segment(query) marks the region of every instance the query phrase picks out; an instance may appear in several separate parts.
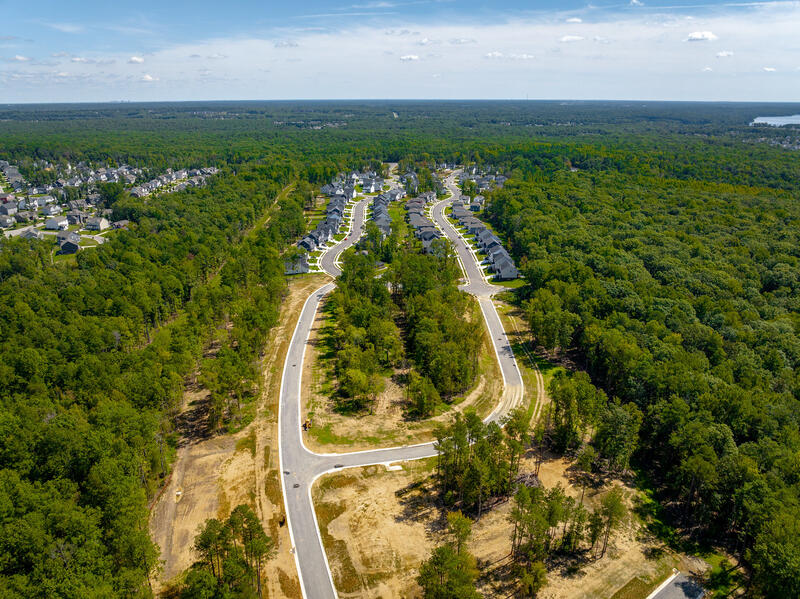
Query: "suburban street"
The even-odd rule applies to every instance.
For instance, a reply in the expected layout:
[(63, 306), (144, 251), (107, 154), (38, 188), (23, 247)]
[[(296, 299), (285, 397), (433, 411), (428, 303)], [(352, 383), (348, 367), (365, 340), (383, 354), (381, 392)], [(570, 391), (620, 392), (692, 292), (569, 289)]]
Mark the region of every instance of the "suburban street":
[[(281, 387), (279, 421), (279, 440), (283, 490), (290, 535), (304, 597), (311, 599), (329, 599), (337, 596), (318, 527), (310, 491), (315, 480), (323, 474), (340, 469), (420, 459), (436, 455), (433, 443), (339, 454), (319, 454), (309, 451), (304, 444), (301, 426), (301, 375), (306, 346), (316, 312), (324, 296), (333, 290), (335, 283), (328, 283), (312, 293), (305, 303), (292, 337), (285, 361)], [(473, 254), (443, 215), (443, 208), (451, 199), (434, 205), (435, 219), (442, 232), (454, 243), (467, 281), (462, 288), (476, 296), (480, 304), (499, 362), (504, 382), (503, 397), (486, 421), (498, 421), (522, 402), (523, 383), (514, 355), (491, 298), (495, 288), (485, 281)], [(359, 201), (353, 209), (351, 234), (320, 257), (321, 268), (333, 277), (341, 273), (336, 263), (340, 254), (355, 243), (363, 232), (366, 209), (371, 197)], [(391, 184), (397, 186), (396, 180), (392, 177)], [(447, 185), (455, 185), (452, 178)]]

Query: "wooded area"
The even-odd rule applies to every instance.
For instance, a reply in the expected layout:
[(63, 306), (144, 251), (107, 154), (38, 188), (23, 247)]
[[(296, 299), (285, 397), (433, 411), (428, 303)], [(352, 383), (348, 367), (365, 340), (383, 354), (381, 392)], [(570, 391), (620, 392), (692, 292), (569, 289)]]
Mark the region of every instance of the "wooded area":
[[(800, 159), (779, 143), (792, 130), (747, 126), (759, 114), (800, 112), (796, 105), (512, 102), (312, 102), (15, 106), (0, 108), (0, 155), (35, 177), (34, 160), (128, 164), (156, 173), (166, 169), (215, 165), (223, 170), (206, 187), (140, 200), (112, 193), (113, 217), (133, 222), (103, 245), (78, 252), (75, 263), (50, 261), (50, 243), (3, 238), (0, 267), (0, 585), (11, 596), (149, 596), (148, 577), (158, 561), (147, 531), (147, 505), (169, 468), (175, 444), (173, 421), (187, 377), (197, 370), (211, 394), (214, 427), (235, 428), (247, 419), (247, 399), (257, 393), (258, 357), (276, 316), (284, 285), (279, 253), (305, 229), (302, 212), (311, 189), (347, 169), (403, 160), (431, 172), (442, 162), (494, 165), (511, 177), (503, 189), (488, 194), (486, 214), (519, 265), (528, 284), (516, 292), (537, 343), (587, 371), (559, 378), (551, 389), (554, 405), (547, 441), (554, 450), (576, 452), (592, 446), (603, 469), (634, 469), (656, 486), (671, 521), (692, 538), (718, 543), (740, 558), (753, 574), (748, 593), (773, 597), (800, 596), (799, 366), (800, 340), (798, 205)], [(467, 388), (475, 375), (476, 334), (468, 327), (469, 300), (456, 289), (457, 269), (447, 256), (419, 256), (379, 244), (372, 252), (391, 265), (381, 280), (351, 281), (353, 296), (340, 295), (347, 343), (364, 351), (359, 335), (373, 324), (376, 372), (405, 354), (416, 374), (410, 380), (420, 415), (429, 413), (434, 391), (444, 397)], [(465, 510), (476, 515), (487, 488), (473, 489), (456, 476), (445, 490), (469, 499)], [(533, 514), (548, 498), (520, 498), (520, 509)], [(202, 351), (213, 338), (221, 345), (215, 360), (201, 361)], [(488, 484), (507, 493), (508, 466)], [(518, 542), (523, 555), (542, 538), (532, 532)], [(407, 339), (398, 343), (397, 311), (406, 317)], [(352, 272), (374, 274), (373, 267), (353, 258)], [(565, 536), (552, 534), (549, 543), (570, 544), (570, 523)], [(493, 446), (481, 461), (490, 471), (496, 461)], [(298, 191), (277, 198), (294, 181)], [(388, 294), (386, 280), (402, 292)]]

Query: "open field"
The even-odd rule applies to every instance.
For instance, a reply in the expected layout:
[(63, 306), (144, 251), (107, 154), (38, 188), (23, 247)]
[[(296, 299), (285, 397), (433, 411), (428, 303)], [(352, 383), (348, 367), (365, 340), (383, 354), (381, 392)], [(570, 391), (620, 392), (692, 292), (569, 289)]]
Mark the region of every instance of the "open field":
[[(420, 590), (415, 581), (419, 564), (426, 559), (435, 546), (444, 542), (445, 514), (434, 491), (430, 474), (435, 467), (435, 458), (421, 463), (403, 463), (403, 471), (388, 471), (384, 466), (372, 466), (323, 477), (314, 488), (315, 505), (334, 579), (341, 597), (370, 597), (395, 598), (420, 596)], [(543, 599), (643, 599), (680, 561), (680, 556), (663, 549), (660, 543), (646, 534), (640, 522), (633, 517), (611, 537), (606, 557), (595, 562), (588, 553), (582, 563), (549, 563), (548, 585), (538, 596)], [(505, 500), (474, 524), (470, 550), (477, 558), (479, 571), (478, 590), (488, 598), (509, 597), (515, 589), (509, 558), (512, 528), (507, 519), (513, 503)], [(570, 483), (569, 460), (551, 457), (541, 465), (540, 479), (547, 489), (561, 483), (568, 495), (580, 499), (581, 489)], [(616, 480), (596, 488), (588, 487), (584, 501), (593, 510), (613, 485), (623, 485)], [(521, 472), (533, 472), (535, 459), (529, 454), (523, 461)], [(624, 485), (629, 504), (637, 492)]]

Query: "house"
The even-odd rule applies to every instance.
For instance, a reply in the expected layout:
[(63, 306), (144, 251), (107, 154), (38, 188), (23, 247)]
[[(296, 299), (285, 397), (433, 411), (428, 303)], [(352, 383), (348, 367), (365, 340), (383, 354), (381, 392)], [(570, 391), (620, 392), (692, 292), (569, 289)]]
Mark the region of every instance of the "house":
[(475, 236), (477, 242), (481, 249), (485, 249), (492, 241), (496, 240), (499, 242), (494, 234), (487, 229), (484, 229)]
[(12, 227), (16, 224), (16, 220), (10, 216), (0, 216), (0, 228), (8, 228)]
[(100, 231), (104, 231), (110, 227), (110, 223), (106, 218), (102, 217), (92, 217), (87, 220), (85, 226), (86, 230)]
[(286, 275), (290, 275), (306, 273), (310, 271), (307, 254), (303, 253), (291, 259), (289, 259), (284, 262), (285, 272)]
[(60, 249), (59, 254), (74, 254), (76, 253), (81, 249), (79, 244), (69, 240), (67, 240), (60, 244)]
[(67, 218), (63, 216), (56, 216), (48, 219), (45, 223), (45, 228), (49, 230), (66, 230), (69, 224)]
[(0, 215), (8, 216), (12, 216), (18, 212), (18, 208), (16, 204), (12, 202), (8, 202), (10, 203), (0, 204)]
[(467, 206), (467, 209), (472, 212), (479, 212), (482, 208), (481, 204), (473, 202)]
[(300, 248), (304, 249), (308, 252), (311, 252), (315, 250), (317, 246), (316, 240), (309, 235), (307, 235), (297, 244)]
[(453, 218), (459, 220), (465, 217), (470, 216), (471, 212), (462, 206), (464, 205), (454, 205), (451, 212)]
[(410, 214), (408, 219), (411, 226), (416, 229), (430, 223), (430, 221), (420, 215), (416, 214)]
[(498, 279), (505, 280), (516, 279), (519, 275), (517, 268), (514, 265), (510, 258), (500, 257), (493, 266), (493, 269)]
[(112, 228), (117, 229), (127, 229), (127, 228), (129, 224), (129, 220), (125, 219), (121, 219), (123, 220), (116, 221), (112, 223)]
[(427, 228), (416, 232), (416, 235), (422, 242), (431, 241), (440, 237), (438, 231)]
[(66, 215), (67, 218), (70, 225), (81, 224), (85, 222), (87, 218), (87, 214), (79, 210), (70, 210)]
[(18, 223), (22, 223), (29, 222), (35, 219), (35, 214), (29, 211), (19, 211), (14, 217)]
[(487, 260), (490, 264), (494, 264), (502, 257), (507, 257), (510, 261), (510, 257), (505, 249), (501, 246), (496, 246), (487, 251)]
[(42, 240), (44, 236), (42, 232), (33, 227), (29, 227), (21, 233), (20, 237), (27, 239), (33, 239)]
[(74, 243), (79, 244), (80, 240), (80, 235), (73, 231), (59, 231), (56, 236), (56, 240), (59, 245), (66, 241), (71, 241)]
[(497, 237), (487, 241), (483, 247), (483, 251), (488, 255), (493, 249), (498, 248), (502, 248), (502, 245)]
[(46, 217), (55, 216), (61, 214), (61, 207), (57, 205), (45, 205), (42, 209), (42, 215)]
[(430, 203), (434, 202), (437, 198), (436, 193), (432, 191), (430, 191), (419, 195), (419, 199), (420, 199), (425, 203)]

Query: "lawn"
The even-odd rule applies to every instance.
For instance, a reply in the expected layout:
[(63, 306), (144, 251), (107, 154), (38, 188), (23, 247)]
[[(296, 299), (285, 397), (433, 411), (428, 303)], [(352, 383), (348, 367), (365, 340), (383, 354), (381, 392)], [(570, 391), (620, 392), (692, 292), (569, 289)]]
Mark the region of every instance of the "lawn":
[(402, 240), (408, 236), (408, 226), (405, 220), (405, 210), (402, 202), (393, 202), (389, 204), (388, 212), (392, 222), (392, 227), (397, 231), (399, 239)]
[(495, 280), (491, 280), (491, 283), (508, 289), (517, 289), (523, 287), (526, 283), (525, 278), (518, 278), (516, 279), (500, 281)]

